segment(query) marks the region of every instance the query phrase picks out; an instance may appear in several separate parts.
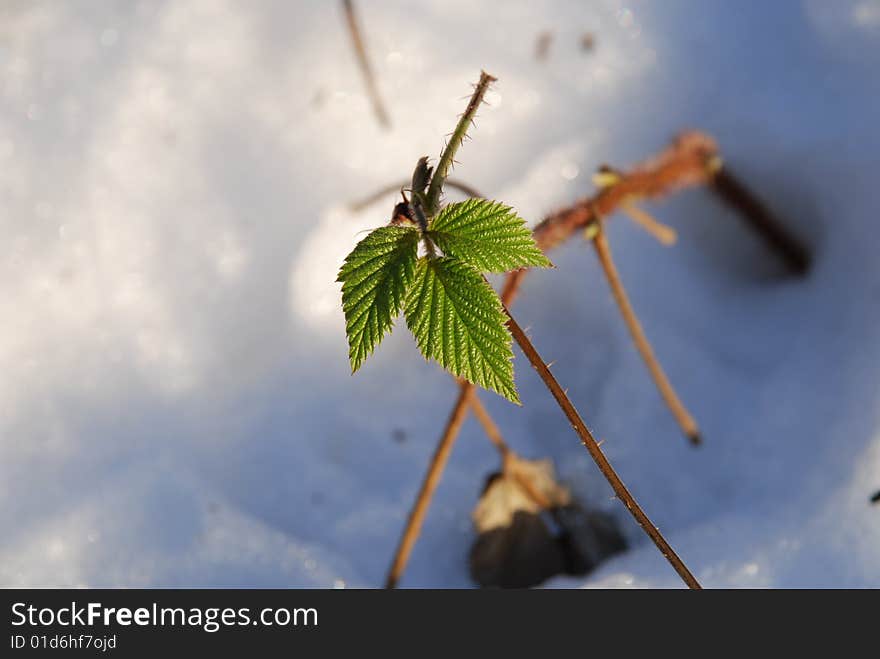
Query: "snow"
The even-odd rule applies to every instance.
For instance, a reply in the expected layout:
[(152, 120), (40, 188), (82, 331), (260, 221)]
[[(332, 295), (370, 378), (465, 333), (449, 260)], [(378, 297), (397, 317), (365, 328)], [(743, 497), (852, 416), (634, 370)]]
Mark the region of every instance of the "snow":
[[(650, 209), (679, 231), (679, 244), (666, 250), (622, 217), (608, 223), (611, 245), (628, 290), (669, 376), (701, 423), (707, 444), (698, 451), (685, 445), (631, 345), (590, 248), (576, 240), (552, 254), (557, 270), (530, 275), (514, 311), (596, 432), (614, 465), (697, 577), (708, 587), (880, 587), (880, 510), (867, 500), (880, 486), (880, 239), (877, 232), (880, 83), (880, 3), (871, 0), (731, 3), (624, 0), (484, 3), (461, 0), (356, 3), (394, 129), (385, 133), (374, 119), (336, 2), (153, 1), (4, 4), (0, 12), (0, 297), (4, 302), (0, 340), (0, 584), (118, 586), (380, 586), (416, 489), (456, 392), (448, 376), (423, 360), (401, 326), (355, 377), (350, 377), (335, 272), (361, 231), (386, 222), (393, 199), (356, 214), (346, 204), (409, 174), (421, 154), (436, 156), (482, 67), (500, 79), (459, 158), (455, 176), (518, 208), (531, 221), (591, 190), (590, 174), (603, 162), (625, 167), (661, 149), (675, 132), (692, 126), (717, 137), (726, 162), (812, 246), (815, 264), (807, 279), (790, 279), (755, 237), (703, 190), (686, 192)], [(580, 499), (616, 515), (633, 547), (585, 579), (556, 579), (548, 586), (679, 586), (676, 576), (619, 505), (538, 380), (520, 356), (516, 364), (523, 409), (482, 394), (510, 443), (527, 458), (549, 457)], [(473, 419), (467, 421), (402, 585), (469, 587), (465, 560), (473, 535), (470, 513), (496, 458)], [(546, 61), (534, 60), (534, 40), (543, 29), (555, 33)], [(593, 53), (579, 47), (585, 30), (597, 36)]]

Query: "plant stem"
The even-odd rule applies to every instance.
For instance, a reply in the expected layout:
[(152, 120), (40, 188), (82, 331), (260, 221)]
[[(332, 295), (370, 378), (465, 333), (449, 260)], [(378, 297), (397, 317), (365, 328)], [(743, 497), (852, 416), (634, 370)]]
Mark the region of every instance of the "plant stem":
[(697, 446), (701, 444), (701, 436), (696, 422), (680, 400), (657, 359), (631, 304), (621, 281), (613, 260), (608, 242), (600, 222), (597, 222), (598, 228), (592, 242), (602, 268), (610, 286), (612, 293), (635, 344), (651, 375), (660, 393), (685, 435), (692, 445)]
[[(469, 403), (489, 439), (498, 451), (501, 457), (504, 470), (508, 471), (508, 465), (517, 457), (504, 440), (497, 426), (475, 393), (475, 387), (462, 379), (462, 385), (457, 402), (430, 464), (402, 535), (386, 580), (386, 588), (395, 588), (408, 562), (413, 547), (417, 539), (431, 500), (447, 462), (461, 425), (466, 417)], [(543, 507), (549, 507), (551, 503), (514, 469), (513, 476), (517, 482), (536, 503)]]
[(352, 42), (359, 65), (367, 87), (368, 94), (378, 121), (384, 129), (390, 129), (390, 120), (377, 88), (374, 74), (367, 55), (365, 46), (354, 9), (352, 0), (343, 0), (343, 6)]
[(800, 241), (790, 234), (786, 228), (760, 200), (756, 198), (740, 180), (725, 167), (717, 172), (712, 182), (712, 189), (720, 199), (733, 208), (744, 221), (763, 238), (767, 245), (781, 257), (795, 274), (805, 275), (810, 265), (810, 254)]
[[(717, 145), (708, 135), (697, 132), (689, 132), (678, 136), (664, 151), (630, 171), (622, 173), (620, 181), (610, 188), (601, 190), (597, 195), (585, 198), (566, 208), (546, 216), (533, 230), (533, 235), (539, 247), (546, 253), (582, 230), (591, 222), (598, 218), (597, 213), (603, 216), (611, 215), (620, 205), (633, 198), (658, 198), (683, 188), (710, 183), (715, 173), (711, 165), (718, 157)], [(459, 381), (459, 394), (441, 438), (440, 445), (453, 442), (469, 407), (465, 393), (474, 388), (469, 382)], [(500, 298), (505, 305), (510, 305), (518, 294), (521, 283), (529, 270), (523, 269), (507, 273)], [(441, 455), (447, 460), (438, 445), (428, 472), (435, 472), (438, 480), (444, 467), (435, 463)], [(403, 535), (412, 537), (407, 556), (418, 536), (418, 531), (410, 528), (413, 518), (412, 514)], [(425, 500), (418, 500), (415, 505), (427, 507), (430, 503), (430, 492)], [(406, 562), (405, 557), (396, 572), (395, 583), (401, 574)]]
[(506, 458), (513, 453), (504, 440), (497, 425), (483, 405), (478, 396), (474, 395), (470, 400), (471, 408), (489, 440), (498, 451), (503, 462)]
[(621, 206), (624, 213), (628, 215), (631, 220), (638, 225), (665, 246), (670, 246), (675, 244), (677, 240), (677, 234), (675, 230), (668, 226), (659, 222), (647, 212), (642, 209), (631, 202), (625, 202)]
[(406, 566), (413, 547), (418, 536), (433, 494), (439, 482), (461, 425), (466, 417), (469, 402), (474, 394), (474, 387), (468, 383), (467, 387), (462, 386), (458, 398), (443, 435), (436, 449), (408, 519), (386, 579), (385, 587), (391, 589), (395, 588)]
[(519, 466), (520, 457), (505, 443), (498, 427), (485, 408), (477, 395), (473, 395), (469, 402), (474, 415), (482, 427), (487, 437), (499, 453), (502, 463), (502, 471), (514, 480), (519, 487), (541, 508), (548, 510), (552, 508), (553, 502), (531, 482), (529, 478), (523, 474)]
[(426, 210), (429, 216), (434, 216), (439, 209), (440, 195), (456, 153), (459, 147), (464, 139), (488, 88), (497, 79), (484, 71), (483, 71), (465, 111), (460, 117), (457, 125), (443, 151), (433, 174), (425, 199)]
[(701, 586), (659, 531), (643, 511), (604, 455), (599, 446), (568, 397), (548, 368), (524, 332), (505, 307), (508, 317), (507, 326), (528, 360), (537, 372), (555, 399), (582, 442), (618, 497), (689, 588), (701, 590)]

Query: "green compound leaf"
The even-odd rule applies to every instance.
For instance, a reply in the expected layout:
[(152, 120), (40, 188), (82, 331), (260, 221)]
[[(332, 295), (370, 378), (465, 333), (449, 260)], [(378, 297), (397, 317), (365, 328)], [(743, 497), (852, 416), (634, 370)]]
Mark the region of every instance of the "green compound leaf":
[(349, 355), (353, 374), (357, 370), (391, 328), (393, 320), (400, 312), (406, 292), (413, 279), (417, 258), (419, 231), (413, 228), (387, 226), (375, 230), (358, 243), (346, 259), (336, 280), (343, 283), (342, 290), (343, 309), (346, 320), (346, 331), (350, 348)]
[(405, 305), (405, 319), (423, 355), (429, 359), (434, 359), (453, 374), (498, 393), (516, 404), (520, 403), (514, 382), (513, 366), (512, 338), (505, 325), (506, 316), (498, 296), (485, 279), (475, 268), (455, 258), (422, 257), (418, 262), (414, 281), (408, 292)]
[(428, 235), (447, 256), (454, 257), (484, 272), (500, 273), (523, 267), (552, 267), (551, 263), (536, 245), (524, 221), (509, 207), (501, 203), (482, 199), (471, 199), (466, 201), (445, 206), (431, 222)]

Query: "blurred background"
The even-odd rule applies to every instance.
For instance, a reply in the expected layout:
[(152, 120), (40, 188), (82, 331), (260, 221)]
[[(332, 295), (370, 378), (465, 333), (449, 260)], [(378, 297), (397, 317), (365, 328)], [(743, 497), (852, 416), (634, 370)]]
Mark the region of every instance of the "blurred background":
[[(791, 277), (771, 252), (709, 193), (697, 187), (646, 207), (680, 233), (677, 246), (665, 249), (623, 217), (610, 219), (607, 231), (624, 281), (662, 364), (704, 430), (705, 446), (687, 447), (634, 350), (589, 244), (574, 239), (551, 255), (558, 269), (529, 276), (515, 310), (634, 493), (705, 587), (880, 586), (880, 509), (868, 501), (880, 485), (880, 240), (877, 233), (880, 90), (880, 2), (873, 0), (688, 1), (606, 0), (475, 2), (471, 0), (363, 0), (354, 4), (390, 126), (377, 122), (339, 2), (196, 0), (44, 2), (7, 0), (0, 5), (0, 245), (0, 585), (379, 587), (456, 391), (448, 375), (422, 359), (402, 323), (354, 378), (350, 374), (336, 271), (363, 230), (387, 223), (395, 195), (356, 213), (348, 204), (409, 175), (419, 156), (437, 157), (482, 68), (498, 78), (459, 157), (454, 176), (515, 207), (531, 223), (593, 191), (592, 174), (602, 162), (625, 168), (658, 152), (682, 129), (700, 129), (717, 139), (724, 160), (812, 251), (814, 264), (806, 278)], [(631, 547), (583, 578), (557, 578), (549, 586), (678, 586), (677, 577), (615, 499), (524, 358), (515, 360), (522, 409), (484, 391), (481, 396), (512, 446), (525, 457), (553, 457), (559, 477), (583, 503), (615, 517)], [(471, 418), (465, 425), (401, 586), (469, 587), (467, 555), (475, 536), (470, 513), (497, 458)]]

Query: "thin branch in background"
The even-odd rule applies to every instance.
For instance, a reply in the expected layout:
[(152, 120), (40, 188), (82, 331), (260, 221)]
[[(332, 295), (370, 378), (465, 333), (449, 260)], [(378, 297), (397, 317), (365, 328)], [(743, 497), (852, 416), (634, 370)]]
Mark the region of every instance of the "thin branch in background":
[(529, 477), (524, 474), (520, 466), (520, 458), (509, 446), (504, 440), (498, 427), (476, 394), (471, 399), (470, 404), (476, 418), (482, 427), (487, 437), (499, 453), (502, 463), (502, 472), (511, 477), (514, 481), (536, 505), (545, 510), (550, 510), (555, 503), (536, 487)]
[(498, 451), (503, 462), (513, 452), (504, 440), (497, 425), (483, 405), (478, 396), (474, 395), (471, 399), (471, 407), (486, 436)]
[(390, 119), (380, 96), (373, 71), (367, 54), (365, 45), (353, 5), (353, 0), (343, 0), (343, 6), (351, 39), (375, 114), (381, 126), (386, 129), (390, 129)]
[(425, 518), (433, 494), (439, 482), (462, 424), (465, 419), (469, 401), (474, 394), (473, 386), (461, 389), (455, 406), (423, 480), (422, 484), (402, 535), (386, 580), (385, 587), (389, 589), (395, 588), (404, 570)]
[(508, 318), (507, 327), (528, 360), (541, 378), (568, 419), (581, 441), (620, 500), (689, 588), (697, 590), (701, 589), (700, 584), (641, 508), (611, 465), (565, 392), (556, 380), (524, 332), (505, 307)]
[(602, 268), (610, 286), (612, 293), (635, 344), (653, 379), (659, 392), (675, 418), (683, 432), (692, 445), (697, 446), (701, 444), (701, 436), (696, 422), (679, 398), (660, 365), (636, 315), (632, 307), (615, 266), (608, 243), (600, 222), (596, 222), (596, 228), (592, 241)]
[(553, 32), (549, 30), (546, 30), (539, 33), (536, 39), (535, 46), (535, 59), (539, 61), (543, 61), (547, 59), (548, 54), (553, 41), (554, 36)]
[(594, 50), (596, 43), (596, 39), (593, 33), (589, 32), (585, 32), (581, 35), (580, 42), (581, 50), (584, 52), (591, 52)]
[(810, 267), (810, 254), (806, 247), (786, 229), (785, 225), (775, 216), (769, 208), (750, 192), (748, 188), (726, 167), (721, 167), (713, 178), (711, 188), (722, 201), (734, 209), (737, 213), (765, 242), (769, 247), (781, 257), (795, 274), (804, 275)]
[[(392, 193), (396, 193), (408, 187), (410, 183), (409, 181), (402, 181), (395, 184), (390, 184), (383, 187), (366, 197), (350, 204), (349, 207), (352, 212), (359, 212), (371, 205), (379, 201), (384, 197)], [(473, 197), (484, 198), (482, 194), (473, 187), (468, 184), (458, 180), (449, 178), (445, 184), (446, 188), (453, 188), (458, 190), (469, 197)]]
[(673, 246), (677, 241), (677, 232), (672, 228), (658, 221), (650, 214), (631, 202), (627, 202), (622, 205), (623, 212), (634, 222), (665, 246)]
[(704, 133), (691, 131), (680, 135), (659, 155), (629, 171), (621, 173), (615, 185), (603, 188), (594, 195), (586, 197), (567, 207), (549, 215), (534, 228), (533, 235), (539, 247), (546, 253), (581, 231), (596, 218), (594, 212), (603, 217), (611, 217), (625, 202), (640, 199), (658, 199), (685, 188), (706, 185), (712, 181), (714, 174), (710, 164), (718, 159), (718, 149), (714, 140)]
[[(651, 215), (638, 206), (632, 200), (626, 199), (620, 203), (622, 211), (636, 224), (651, 235), (662, 244), (666, 246), (672, 246), (677, 240), (677, 234), (674, 229), (658, 221)], [(604, 163), (593, 176), (593, 183), (600, 188), (607, 188), (612, 187), (620, 182), (622, 173), (608, 165)]]

